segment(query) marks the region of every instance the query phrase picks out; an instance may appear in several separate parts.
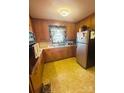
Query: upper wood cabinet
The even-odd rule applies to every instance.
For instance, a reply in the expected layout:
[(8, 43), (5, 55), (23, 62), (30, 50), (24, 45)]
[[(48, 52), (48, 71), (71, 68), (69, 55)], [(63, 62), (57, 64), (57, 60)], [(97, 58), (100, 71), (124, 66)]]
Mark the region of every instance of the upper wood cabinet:
[(91, 17), (90, 16), (85, 19), (84, 20), (83, 22), (82, 20), (82, 25), (88, 25), (86, 26), (91, 27)]
[(93, 14), (91, 18), (91, 28), (95, 29), (95, 14)]
[(77, 32), (81, 30), (80, 29), (83, 25), (87, 25), (88, 27), (96, 29), (95, 28), (95, 13), (94, 13), (90, 15), (84, 19), (80, 21), (76, 24), (76, 30)]

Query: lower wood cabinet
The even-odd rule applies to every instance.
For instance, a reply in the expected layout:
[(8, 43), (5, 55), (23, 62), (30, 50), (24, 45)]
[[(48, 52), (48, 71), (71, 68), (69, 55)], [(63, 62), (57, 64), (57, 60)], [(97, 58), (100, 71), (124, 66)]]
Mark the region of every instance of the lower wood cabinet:
[(42, 84), (42, 76), (44, 61), (45, 61), (43, 55), (43, 51), (44, 51), (43, 49), (42, 53), (38, 59), (36, 63), (30, 76), (31, 87), (34, 87), (30, 90), (33, 90), (32, 93), (40, 93), (40, 91)]
[(76, 51), (76, 46), (71, 46), (67, 47), (55, 48), (53, 48), (45, 49), (44, 54), (45, 58), (45, 62), (49, 62), (63, 59), (71, 57), (75, 57)]

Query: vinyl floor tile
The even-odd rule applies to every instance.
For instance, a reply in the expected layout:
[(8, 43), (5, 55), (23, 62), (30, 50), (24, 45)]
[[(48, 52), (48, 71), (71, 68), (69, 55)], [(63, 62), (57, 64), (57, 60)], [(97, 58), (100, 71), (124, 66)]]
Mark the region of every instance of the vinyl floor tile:
[(51, 87), (52, 93), (95, 93), (95, 67), (90, 67), (92, 68), (86, 69), (82, 68), (76, 61), (76, 58), (74, 57), (72, 58), (70, 58), (62, 60), (52, 62), (48, 63), (47, 62), (44, 66), (43, 77), (43, 82), (44, 84), (51, 83)]

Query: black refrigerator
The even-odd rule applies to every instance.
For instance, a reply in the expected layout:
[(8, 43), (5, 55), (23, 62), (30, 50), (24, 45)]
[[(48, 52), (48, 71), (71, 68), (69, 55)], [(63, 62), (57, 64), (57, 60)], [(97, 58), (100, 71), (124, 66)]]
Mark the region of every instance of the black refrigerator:
[(35, 37), (33, 32), (29, 32), (29, 73), (30, 75), (35, 64), (37, 59), (35, 57), (34, 49), (34, 45), (36, 42), (35, 41)]
[(95, 31), (93, 30), (89, 31), (91, 30), (85, 30), (87, 31), (77, 32), (77, 37), (76, 42), (77, 46), (76, 51), (76, 58), (78, 63), (84, 68), (86, 68), (91, 67), (95, 65)]

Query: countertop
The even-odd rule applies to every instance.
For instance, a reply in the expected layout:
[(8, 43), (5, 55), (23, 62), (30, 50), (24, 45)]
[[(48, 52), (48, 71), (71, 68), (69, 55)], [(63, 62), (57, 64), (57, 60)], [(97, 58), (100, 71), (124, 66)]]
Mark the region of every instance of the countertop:
[(41, 42), (37, 43), (39, 44), (39, 50), (38, 48), (39, 52), (38, 50), (39, 57), (43, 49), (56, 48), (62, 48), (67, 47), (76, 46), (76, 44), (72, 45), (62, 45), (54, 46), (49, 42)]
[(76, 44), (70, 45), (65, 44), (67, 45), (54, 45), (49, 42), (40, 42), (39, 45), (39, 47), (43, 49), (50, 48), (59, 48), (72, 46), (76, 46)]

